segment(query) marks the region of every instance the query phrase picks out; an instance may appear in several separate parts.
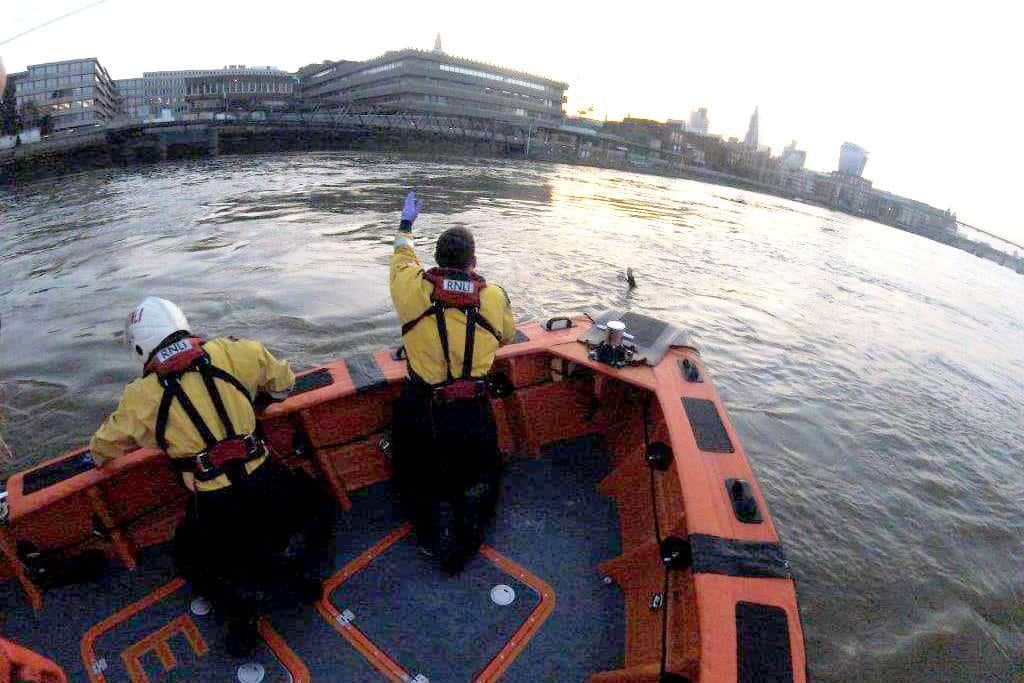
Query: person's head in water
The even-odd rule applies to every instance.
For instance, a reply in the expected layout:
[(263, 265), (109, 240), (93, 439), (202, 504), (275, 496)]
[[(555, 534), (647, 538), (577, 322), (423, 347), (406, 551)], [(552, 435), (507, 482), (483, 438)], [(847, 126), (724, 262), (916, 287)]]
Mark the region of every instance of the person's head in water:
[(454, 227), (443, 232), (436, 242), (435, 259), (439, 267), (470, 271), (476, 267), (475, 248), (475, 243), (471, 232), (466, 227)]

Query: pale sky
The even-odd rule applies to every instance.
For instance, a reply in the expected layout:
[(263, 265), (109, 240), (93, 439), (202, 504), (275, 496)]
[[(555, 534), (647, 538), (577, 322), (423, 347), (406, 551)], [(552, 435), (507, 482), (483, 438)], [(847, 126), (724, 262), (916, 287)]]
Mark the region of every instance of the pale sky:
[[(447, 53), (553, 77), (569, 83), (567, 112), (594, 106), (594, 117), (688, 118), (693, 108), (708, 106), (712, 133), (742, 137), (755, 104), (760, 109), (760, 139), (777, 153), (793, 138), (808, 152), (808, 168), (834, 171), (842, 141), (859, 143), (871, 153), (865, 173), (875, 186), (955, 211), (962, 220), (1023, 243), (1018, 163), (1024, 156), (1020, 69), (1024, 59), (1020, 12), (1013, 3), (808, 2), (533, 2), (498, 4), (475, 2), (317, 2), (310, 0), (270, 3), (176, 0), (171, 3), (109, 0), (98, 6), (0, 47), (8, 72), (22, 71), (28, 64), (96, 56), (115, 79), (138, 76), (144, 71), (219, 67), (229, 64), (270, 65), (289, 70), (326, 59), (366, 59), (402, 47), (431, 48), (439, 31)], [(6, 2), (0, 23), (0, 41), (90, 0), (52, 0), (44, 3)]]

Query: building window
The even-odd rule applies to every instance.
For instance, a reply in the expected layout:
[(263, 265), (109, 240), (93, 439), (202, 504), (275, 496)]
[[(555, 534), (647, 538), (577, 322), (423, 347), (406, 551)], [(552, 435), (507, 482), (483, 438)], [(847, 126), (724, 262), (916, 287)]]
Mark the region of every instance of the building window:
[(370, 75), (398, 68), (404, 64), (402, 60), (382, 65), (361, 71), (356, 74), (352, 76), (361, 76)]
[(531, 82), (482, 71), (475, 70), (447, 64), (439, 64), (440, 70), (483, 78), (526, 87), (531, 89), (545, 91), (545, 86)]

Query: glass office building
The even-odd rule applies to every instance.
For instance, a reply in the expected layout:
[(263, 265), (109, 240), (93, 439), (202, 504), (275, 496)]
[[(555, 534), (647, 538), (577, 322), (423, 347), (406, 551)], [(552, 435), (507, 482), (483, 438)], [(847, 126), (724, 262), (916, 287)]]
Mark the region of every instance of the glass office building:
[(120, 95), (105, 69), (95, 57), (29, 66), (16, 85), (16, 96), (17, 106), (21, 112), (34, 108), (40, 116), (50, 114), (53, 132), (105, 123), (122, 115), (122, 105)]
[(502, 67), (451, 56), (439, 50), (429, 52), (411, 49), (391, 52), (364, 62), (344, 61), (319, 65), (323, 68), (304, 68), (300, 73), (303, 97), (324, 107), (346, 107), (357, 110), (425, 112), (447, 115), (514, 121), (533, 119), (559, 120), (563, 117), (564, 93), (568, 86), (564, 83)]

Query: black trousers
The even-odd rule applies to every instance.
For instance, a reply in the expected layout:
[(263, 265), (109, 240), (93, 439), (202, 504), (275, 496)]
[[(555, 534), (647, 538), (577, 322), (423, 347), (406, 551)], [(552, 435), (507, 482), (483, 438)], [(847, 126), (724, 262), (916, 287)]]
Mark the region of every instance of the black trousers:
[(178, 572), (192, 583), (197, 592), (220, 604), (230, 617), (241, 618), (253, 617), (264, 609), (295, 603), (291, 588), (300, 577), (317, 577), (327, 558), (335, 510), (334, 501), (315, 480), (302, 471), (294, 471), (270, 459), (249, 475), (235, 476), (232, 486), (217, 491), (198, 492), (191, 497), (185, 518), (175, 535), (175, 561)]
[(439, 553), (442, 569), (457, 572), (479, 549), (485, 533), (495, 514), (500, 484), (502, 461), (498, 446), (496, 426), (488, 397), (444, 403), (434, 402), (428, 387), (409, 382), (395, 404), (392, 436), (394, 476), (400, 503), (413, 525), (420, 545)]

